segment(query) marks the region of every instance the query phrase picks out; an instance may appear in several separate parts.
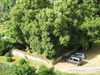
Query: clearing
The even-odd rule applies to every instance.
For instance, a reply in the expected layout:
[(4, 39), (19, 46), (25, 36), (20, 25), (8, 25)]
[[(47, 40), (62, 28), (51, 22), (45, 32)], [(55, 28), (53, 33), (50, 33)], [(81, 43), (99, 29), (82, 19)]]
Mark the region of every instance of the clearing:
[[(92, 68), (96, 67), (94, 68), (98, 67), (97, 68), (99, 67), (100, 70), (100, 47), (97, 47), (93, 49), (89, 49), (85, 51), (86, 57), (86, 59), (84, 61), (82, 66), (81, 67), (82, 68), (83, 66), (83, 70), (85, 67), (89, 69)], [(67, 68), (72, 69), (74, 69), (78, 68), (76, 69), (81, 68), (79, 67), (81, 66), (78, 66), (68, 63), (63, 60), (54, 65), (55, 69), (58, 70), (64, 70), (62, 71), (66, 70), (65, 71), (69, 69)]]

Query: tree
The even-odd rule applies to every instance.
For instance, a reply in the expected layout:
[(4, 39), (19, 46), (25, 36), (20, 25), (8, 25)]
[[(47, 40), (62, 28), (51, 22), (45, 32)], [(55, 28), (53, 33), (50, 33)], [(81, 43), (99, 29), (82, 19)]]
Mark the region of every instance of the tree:
[[(87, 41), (88, 46), (96, 44), (100, 44), (100, 34), (99, 36), (100, 32), (100, 17), (96, 17), (94, 18), (93, 18), (89, 19), (91, 18), (86, 18), (84, 23), (83, 23), (81, 27), (84, 33), (87, 37), (87, 39), (88, 43)], [(84, 43), (83, 47), (85, 45)]]
[(11, 43), (8, 41), (7, 41), (0, 39), (0, 55), (5, 55), (5, 53), (9, 51), (12, 47), (12, 43)]
[[(27, 1), (27, 3), (25, 0), (23, 1), (18, 1), (15, 7), (14, 6), (10, 13), (11, 21), (8, 22), (9, 26), (12, 25), (11, 30), (13, 31), (11, 32), (15, 34), (13, 35), (17, 42), (22, 43), (28, 44), (26, 45), (29, 46), (29, 47), (33, 45), (35, 46), (30, 48), (37, 50), (41, 50), (42, 49), (43, 51), (44, 47), (43, 49), (38, 47), (40, 46), (38, 45), (40, 40), (39, 40), (36, 42), (34, 41), (37, 41), (35, 40), (39, 38), (38, 34), (34, 29), (34, 27), (37, 25), (32, 23), (34, 22), (34, 23), (38, 22), (34, 20), (36, 20), (36, 14), (38, 14), (40, 9), (47, 7), (45, 6), (41, 6), (38, 4), (40, 1), (41, 0), (36, 0), (35, 4), (34, 1), (31, 1), (31, 2), (32, 5), (36, 5), (37, 6), (29, 6), (30, 4), (30, 2)], [(26, 6), (25, 4), (24, 6), (24, 2), (28, 5)], [(46, 1), (45, 4), (47, 2), (48, 5), (49, 3), (45, 0)], [(48, 47), (45, 48), (48, 48), (50, 43), (49, 42)], [(52, 46), (51, 44), (50, 49)], [(49, 53), (52, 55), (54, 54)], [(37, 43), (38, 41), (38, 44), (35, 44)], [(42, 2), (44, 3), (43, 0)], [(38, 28), (37, 30), (39, 30)], [(35, 47), (36, 45), (36, 49)], [(37, 35), (37, 38), (36, 37)]]
[[(9, 15), (9, 19), (7, 22), (7, 24), (9, 28), (10, 38), (13, 38), (15, 43), (25, 44), (25, 46), (26, 46), (37, 52), (41, 54), (43, 54), (48, 58), (50, 59), (55, 58), (62, 54), (62, 53), (66, 52), (67, 49), (79, 48), (80, 47), (87, 49), (88, 48), (90, 43), (95, 43), (93, 42), (97, 40), (93, 38), (89, 38), (91, 37), (87, 32), (86, 28), (88, 27), (84, 28), (84, 24), (87, 23), (86, 18), (91, 21), (91, 19), (96, 18), (100, 16), (99, 11), (99, 4), (94, 0), (72, 0), (74, 1), (68, 0), (55, 0), (51, 2), (47, 0), (40, 1), (42, 0), (17, 0), (16, 3), (16, 5), (12, 7)], [(93, 35), (94, 36), (95, 36), (94, 32)], [(96, 24), (96, 25), (98, 24), (94, 22)], [(98, 35), (97, 33), (96, 37)], [(99, 31), (98, 29), (97, 31)], [(93, 41), (90, 41), (91, 40)]]
[(83, 23), (86, 17), (90, 18), (90, 19), (95, 16), (98, 16), (99, 15), (98, 10), (99, 12), (99, 7), (95, 0), (84, 0), (80, 3), (79, 4), (79, 0), (70, 1), (70, 0), (63, 0), (58, 1), (57, 2), (55, 1), (54, 5), (54, 9), (57, 11), (61, 12), (63, 16), (63, 19), (65, 19), (65, 25), (67, 25), (67, 29), (65, 30), (68, 30), (68, 34), (70, 35), (70, 39), (71, 39), (69, 43), (69, 47), (72, 47), (73, 48), (82, 46), (84, 48), (88, 48), (87, 42), (88, 44), (89, 40), (88, 42), (88, 36), (87, 38), (85, 33), (84, 35), (84, 31), (81, 30), (81, 26)]
[(0, 16), (0, 22), (3, 22), (7, 20), (8, 18), (9, 12), (14, 5), (15, 5), (16, 1), (17, 0), (1, 0), (0, 3), (1, 4), (0, 6), (1, 10), (0, 8), (0, 14), (1, 18)]

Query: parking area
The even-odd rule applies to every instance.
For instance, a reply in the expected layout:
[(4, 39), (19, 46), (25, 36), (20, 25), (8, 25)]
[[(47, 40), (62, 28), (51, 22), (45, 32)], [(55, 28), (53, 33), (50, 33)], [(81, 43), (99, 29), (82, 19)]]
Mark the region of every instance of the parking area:
[[(95, 47), (97, 48), (91, 49), (84, 51), (86, 56), (86, 58), (83, 62), (82, 66), (81, 67), (93, 67), (100, 66), (100, 47)], [(64, 60), (61, 60), (61, 61), (53, 66), (57, 69), (60, 69), (63, 68), (61, 69), (66, 68), (73, 68), (80, 67), (75, 65), (65, 62)]]

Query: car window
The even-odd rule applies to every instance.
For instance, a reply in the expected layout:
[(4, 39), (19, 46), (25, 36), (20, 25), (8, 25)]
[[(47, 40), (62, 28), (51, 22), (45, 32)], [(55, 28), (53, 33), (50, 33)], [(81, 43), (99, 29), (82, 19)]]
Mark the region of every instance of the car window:
[(79, 61), (77, 59), (73, 59), (75, 61)]

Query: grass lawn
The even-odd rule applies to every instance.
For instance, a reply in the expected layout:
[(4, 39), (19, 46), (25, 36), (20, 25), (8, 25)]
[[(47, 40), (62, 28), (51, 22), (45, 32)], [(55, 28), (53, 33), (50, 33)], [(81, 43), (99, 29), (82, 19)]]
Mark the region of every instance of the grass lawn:
[(7, 63), (6, 58), (5, 56), (0, 56), (0, 63)]
[(0, 56), (0, 63), (13, 64), (18, 64), (18, 63), (20, 59), (19, 57), (12, 57), (13, 61), (11, 62), (7, 62), (6, 58), (7, 60), (7, 57), (5, 56)]
[[(23, 58), (17, 57), (19, 56), (14, 56), (12, 57), (13, 61), (11, 62), (7, 62), (6, 59), (8, 57), (2, 56), (0, 56), (0, 63), (10, 64), (14, 64), (18, 65), (19, 64), (19, 60)], [(41, 63), (29, 60), (26, 60), (30, 65), (38, 67), (41, 65), (43, 64)]]
[[(14, 64), (18, 65), (19, 64), (19, 60), (22, 58), (15, 56), (12, 57), (13, 61), (11, 62), (7, 62), (6, 59), (8, 57), (4, 56), (0, 56), (0, 63), (7, 64)], [(34, 62), (29, 60), (25, 60), (32, 66), (35, 66), (38, 68), (40, 65), (40, 63)], [(9, 75), (8, 71), (7, 71), (0, 69), (0, 75)], [(36, 65), (37, 65), (38, 66), (36, 66)], [(1, 67), (1, 66), (0, 65), (0, 67)]]

